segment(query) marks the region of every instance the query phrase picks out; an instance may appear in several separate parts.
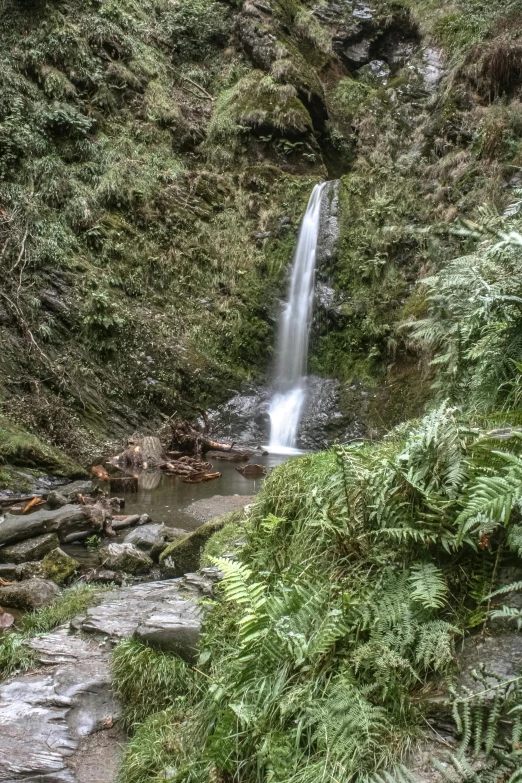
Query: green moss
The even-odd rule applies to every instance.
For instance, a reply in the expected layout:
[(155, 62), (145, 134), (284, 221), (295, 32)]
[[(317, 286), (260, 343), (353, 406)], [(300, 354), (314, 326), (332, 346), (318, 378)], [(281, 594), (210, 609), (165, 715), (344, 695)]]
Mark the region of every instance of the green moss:
[(63, 550), (58, 547), (45, 556), (41, 564), (44, 576), (59, 585), (65, 584), (73, 575), (77, 570), (80, 564), (75, 559), (66, 554)]
[(341, 112), (348, 118), (352, 118), (361, 111), (362, 111), (369, 101), (375, 94), (375, 90), (367, 84), (350, 78), (342, 78), (337, 85), (333, 96), (333, 100), (337, 107), (337, 111)]
[[(79, 465), (58, 449), (42, 442), (39, 438), (4, 418), (0, 417), (0, 463), (9, 463), (16, 465), (42, 469), (58, 476), (65, 476), (73, 478), (81, 478), (87, 475), (86, 471)], [(10, 475), (14, 479), (13, 471), (9, 471), (8, 480)]]
[(219, 521), (224, 525), (207, 540), (200, 557), (200, 567), (208, 567), (212, 565), (212, 558), (222, 556), (226, 553), (237, 549), (236, 544), (244, 539), (245, 533), (245, 511), (239, 510), (222, 516)]
[(226, 522), (225, 518), (221, 517), (203, 524), (183, 539), (171, 543), (160, 555), (159, 562), (162, 573), (169, 578), (179, 577), (186, 573), (195, 572), (200, 566), (200, 557), (209, 538), (222, 529)]

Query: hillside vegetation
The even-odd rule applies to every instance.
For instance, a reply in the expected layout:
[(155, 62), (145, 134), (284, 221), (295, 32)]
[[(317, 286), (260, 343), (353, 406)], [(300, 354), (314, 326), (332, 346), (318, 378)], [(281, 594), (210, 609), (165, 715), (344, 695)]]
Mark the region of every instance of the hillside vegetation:
[[(313, 342), (312, 369), (358, 390), (344, 396), (347, 407), (374, 434), (421, 409), (429, 385), (416, 369), (426, 353), (415, 354), (399, 324), (424, 312), (416, 282), (456, 255), (474, 248), (474, 237), (456, 238), (451, 227), (458, 216), (477, 220), (479, 206), (498, 216), (512, 199), (509, 187), (519, 162), (520, 104), (517, 91), (520, 62), (518, 2), (491, 4), (469, 0), (444, 5), (418, 0), (379, 0), (368, 15), (357, 6), (275, 0), (270, 4), (213, 0), (97, 0), (87, 5), (73, 0), (6, 0), (1, 12), (0, 191), (0, 261), (4, 282), (0, 298), (0, 401), (3, 415), (79, 460), (88, 461), (105, 439), (157, 424), (159, 413), (192, 415), (231, 396), (243, 382), (262, 377), (270, 365), (275, 317), (300, 218), (314, 182), (339, 177), (341, 235), (335, 258), (318, 271), (335, 295), (318, 316)], [(374, 387), (379, 403), (370, 410), (358, 393)]]

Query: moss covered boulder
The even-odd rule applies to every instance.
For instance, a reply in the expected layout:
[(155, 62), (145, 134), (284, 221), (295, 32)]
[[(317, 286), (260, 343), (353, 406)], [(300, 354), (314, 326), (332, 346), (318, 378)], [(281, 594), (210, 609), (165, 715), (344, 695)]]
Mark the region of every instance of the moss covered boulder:
[(39, 578), (34, 578), (15, 583), (11, 585), (0, 587), (0, 604), (6, 606), (24, 610), (33, 610), (49, 605), (60, 595), (60, 591), (57, 585), (52, 581)]
[(42, 562), (42, 570), (45, 577), (60, 585), (65, 584), (79, 568), (79, 562), (66, 553), (59, 547), (57, 547), (46, 555)]
[(18, 564), (30, 561), (36, 561), (41, 559), (52, 550), (59, 546), (59, 541), (58, 536), (54, 531), (46, 534), (25, 540), (10, 546), (0, 548), (0, 562)]
[(84, 468), (59, 449), (45, 443), (36, 436), (3, 417), (0, 417), (0, 464), (9, 464), (45, 470), (55, 475), (76, 478), (81, 478), (89, 476)]
[(104, 552), (104, 566), (107, 568), (117, 572), (123, 572), (129, 574), (143, 574), (149, 572), (153, 566), (153, 561), (146, 553), (140, 550), (131, 543), (111, 543)]
[(201, 554), (209, 538), (222, 529), (226, 521), (223, 517), (205, 523), (181, 540), (175, 541), (164, 550), (159, 559), (162, 575), (167, 578), (176, 578), (195, 571), (199, 568)]

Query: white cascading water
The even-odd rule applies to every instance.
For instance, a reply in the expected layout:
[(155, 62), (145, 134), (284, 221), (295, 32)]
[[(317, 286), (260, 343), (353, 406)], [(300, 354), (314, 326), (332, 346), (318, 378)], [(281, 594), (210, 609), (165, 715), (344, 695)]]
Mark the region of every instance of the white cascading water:
[(316, 254), (319, 232), (322, 196), (326, 183), (314, 186), (301, 226), (294, 258), (288, 298), (280, 319), (276, 386), (277, 390), (270, 403), (269, 412), (271, 428), (270, 433), (269, 450), (275, 453), (283, 453), (295, 450), (298, 429), (306, 393), (306, 379), (309, 336), (312, 314), (314, 291)]

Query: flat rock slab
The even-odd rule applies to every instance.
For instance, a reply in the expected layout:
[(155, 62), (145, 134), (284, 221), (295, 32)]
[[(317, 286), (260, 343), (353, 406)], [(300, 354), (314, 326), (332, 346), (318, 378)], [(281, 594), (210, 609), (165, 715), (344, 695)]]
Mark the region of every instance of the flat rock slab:
[(215, 496), (197, 501), (184, 508), (184, 512), (203, 522), (209, 521), (230, 512), (240, 510), (246, 506), (254, 502), (255, 496), (237, 495), (227, 496), (215, 495)]
[[(0, 757), (0, 782), (7, 783), (47, 780), (57, 783), (76, 783), (79, 777), (69, 763), (83, 739), (96, 733), (117, 720), (120, 709), (110, 690), (109, 650), (102, 649), (97, 641), (68, 636), (68, 629), (62, 628), (50, 635), (33, 639), (30, 645), (41, 667), (37, 672), (23, 675), (0, 685), (0, 735), (2, 739), (2, 753)], [(120, 756), (120, 743), (112, 743), (109, 757)], [(78, 771), (83, 764), (78, 756), (75, 760)], [(109, 783), (110, 779), (105, 777), (104, 783)]]
[[(110, 655), (113, 643), (132, 635), (143, 625), (142, 638), (161, 635), (160, 643), (170, 649), (192, 651), (199, 632), (200, 617), (197, 599), (211, 592), (213, 582), (220, 577), (216, 569), (205, 569), (201, 574), (190, 574), (182, 579), (140, 584), (115, 590), (104, 595), (101, 604), (88, 610), (85, 617), (44, 636), (37, 637), (28, 642), (36, 657), (38, 668), (35, 672), (20, 675), (0, 684), (0, 783), (114, 783), (125, 738), (117, 723), (120, 707), (111, 690)], [(94, 636), (86, 636), (80, 631), (89, 631)], [(175, 642), (176, 633), (180, 640), (179, 646)]]
[(167, 580), (130, 586), (112, 591), (102, 603), (89, 609), (79, 626), (83, 632), (102, 634), (114, 643), (122, 639), (135, 635), (152, 645), (175, 652), (187, 660), (192, 660), (201, 625), (201, 611), (197, 603), (198, 599), (211, 591), (212, 580), (204, 576), (188, 575), (181, 579)]

